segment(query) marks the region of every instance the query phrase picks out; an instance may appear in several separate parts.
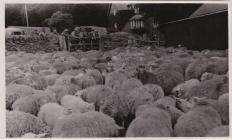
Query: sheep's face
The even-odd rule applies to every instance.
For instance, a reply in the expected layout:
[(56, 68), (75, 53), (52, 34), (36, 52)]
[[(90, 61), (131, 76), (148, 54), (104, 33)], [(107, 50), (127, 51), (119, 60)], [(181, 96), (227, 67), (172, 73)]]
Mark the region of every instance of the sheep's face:
[(184, 112), (188, 112), (194, 105), (186, 100), (178, 98), (176, 98), (176, 104), (177, 108), (178, 108)]
[(200, 79), (202, 81), (208, 80), (212, 78), (213, 74), (211, 73), (206, 72), (204, 73), (203, 73)]
[(177, 97), (182, 97), (184, 94), (184, 90), (180, 87), (179, 86), (175, 87), (172, 91), (173, 95)]
[(75, 94), (75, 96), (80, 97), (81, 98), (84, 92), (82, 89), (81, 91), (77, 91)]
[(198, 105), (208, 105), (209, 103), (207, 101), (206, 97), (192, 97), (192, 99), (191, 97), (189, 101), (193, 106)]
[(104, 112), (102, 113), (109, 115), (110, 117), (114, 117), (117, 116), (118, 110), (117, 111), (117, 107), (115, 103), (116, 98), (115, 100), (114, 96), (109, 96), (105, 101), (101, 107), (100, 105), (100, 112)]

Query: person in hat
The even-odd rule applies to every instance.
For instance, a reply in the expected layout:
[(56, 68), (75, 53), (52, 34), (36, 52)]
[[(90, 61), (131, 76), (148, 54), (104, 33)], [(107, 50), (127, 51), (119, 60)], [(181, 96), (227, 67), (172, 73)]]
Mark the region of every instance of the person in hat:
[(61, 35), (64, 36), (66, 49), (68, 51), (70, 51), (69, 44), (69, 30), (68, 29), (64, 29)]

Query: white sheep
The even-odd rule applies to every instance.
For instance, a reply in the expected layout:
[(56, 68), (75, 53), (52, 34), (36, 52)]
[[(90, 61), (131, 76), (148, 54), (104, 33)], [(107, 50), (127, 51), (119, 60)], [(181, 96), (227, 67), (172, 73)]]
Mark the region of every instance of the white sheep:
[(144, 85), (139, 87), (137, 90), (141, 90), (139, 91), (142, 92), (148, 91), (148, 93), (150, 93), (153, 97), (155, 102), (156, 101), (159, 99), (164, 97), (164, 92), (162, 88), (158, 85), (152, 84), (146, 84)]
[(93, 77), (96, 82), (96, 84), (100, 84), (100, 85), (104, 84), (104, 77), (103, 76), (98, 70), (94, 69), (87, 69), (86, 71), (86, 75), (91, 76)]
[(201, 137), (206, 135), (211, 129), (222, 125), (220, 116), (217, 111), (210, 106), (208, 105), (195, 105), (191, 110), (179, 117), (176, 124), (174, 128), (174, 132), (175, 136), (180, 137)]
[(169, 114), (163, 110), (159, 108), (149, 108), (144, 110), (143, 110), (140, 115), (136, 116), (136, 117), (131, 123), (128, 128), (126, 133), (126, 137), (169, 137), (173, 135), (172, 125), (171, 120), (171, 118)]
[(116, 89), (119, 88), (119, 87), (122, 83), (128, 79), (128, 77), (124, 74), (120, 72), (114, 72), (107, 74), (105, 77), (105, 85), (111, 87), (112, 89)]
[(47, 84), (44, 78), (39, 75), (35, 73), (34, 73), (31, 75), (25, 76), (21, 78), (15, 80), (10, 83), (15, 84), (19, 84), (31, 86), (33, 88), (39, 90), (44, 90), (47, 86)]
[(130, 92), (134, 89), (142, 86), (143, 85), (138, 79), (134, 78), (130, 78), (122, 82), (118, 89), (117, 90), (121, 91), (119, 92), (124, 92), (125, 94)]
[(189, 98), (196, 96), (200, 97), (204, 97), (212, 99), (218, 99), (219, 96), (225, 93), (228, 93), (229, 91), (229, 80), (227, 76), (223, 75), (215, 75), (210, 78), (211, 79), (205, 80), (200, 82), (200, 85), (193, 87), (189, 92), (187, 99), (191, 99)]
[(185, 80), (189, 80), (194, 78), (196, 79), (200, 79), (201, 75), (205, 72), (207, 71), (207, 60), (203, 58), (204, 59), (198, 59), (189, 64), (185, 71)]
[(44, 77), (45, 81), (46, 81), (48, 86), (50, 86), (54, 85), (54, 84), (56, 81), (60, 76), (59, 74), (50, 74), (52, 75), (48, 75)]
[(219, 95), (218, 101), (219, 115), (220, 113), (221, 117), (223, 124), (224, 124), (228, 125), (229, 123), (229, 93), (225, 94), (224, 94), (220, 96)]
[(221, 126), (211, 129), (206, 136), (207, 137), (229, 137), (229, 125), (224, 125), (222, 126)]
[(155, 101), (155, 104), (159, 105), (172, 106), (176, 106), (176, 101), (174, 97), (172, 96), (165, 96)]
[(94, 103), (88, 103), (84, 101), (80, 98), (73, 95), (65, 95), (61, 100), (61, 105), (68, 109), (72, 110), (72, 112), (83, 113), (88, 111), (92, 111), (95, 110)]
[(193, 87), (198, 86), (200, 85), (200, 81), (197, 79), (192, 79), (188, 80), (180, 84), (179, 84), (173, 88), (172, 93), (176, 96), (180, 98), (185, 98), (187, 97), (189, 92)]
[(165, 111), (170, 115), (172, 123), (172, 125), (173, 127), (176, 123), (179, 117), (185, 113), (183, 112), (176, 108), (177, 107), (162, 104), (150, 103), (152, 104), (147, 104), (139, 106), (136, 111), (136, 115), (135, 115), (136, 117), (140, 115), (140, 113), (141, 115), (143, 111), (147, 109), (151, 109), (152, 110), (153, 108), (157, 108), (157, 107)]
[(6, 109), (10, 110), (12, 109), (12, 105), (18, 98), (23, 97), (28, 95), (32, 95), (34, 93), (34, 89), (31, 87), (26, 85), (12, 84), (10, 86), (9, 84), (6, 88)]
[(70, 114), (71, 114), (71, 110), (66, 109), (58, 104), (56, 103), (46, 103), (48, 104), (44, 104), (40, 109), (38, 114), (38, 118), (39, 118), (44, 122), (52, 129), (57, 121), (63, 117), (65, 117)]
[(108, 116), (99, 112), (93, 111), (89, 111), (91, 112), (81, 113), (75, 113), (65, 117), (60, 120), (56, 123), (52, 133), (52, 137), (63, 137), (67, 138), (67, 137), (71, 138), (86, 137), (108, 137), (117, 136), (118, 132), (121, 128), (117, 125), (116, 125), (114, 120)]
[(104, 102), (106, 98), (107, 97), (113, 94), (115, 91), (109, 87), (104, 85), (94, 85), (96, 86), (89, 87), (83, 90), (77, 91), (77, 93), (75, 95), (81, 98), (85, 101), (90, 103), (94, 103), (95, 105), (95, 110), (99, 110), (99, 108)]
[(215, 109), (215, 110), (219, 111), (218, 102), (217, 100), (205, 98), (206, 97), (193, 97), (191, 98), (187, 101), (186, 99), (176, 98), (176, 104), (177, 108), (178, 108), (184, 112), (186, 113), (187, 112), (192, 109), (195, 105), (209, 105)]
[(13, 103), (12, 108), (13, 110), (22, 111), (28, 113), (29, 113), (36, 116), (41, 106), (49, 102), (55, 102), (56, 100), (54, 92), (53, 94), (51, 93), (49, 94), (42, 91), (39, 91), (43, 93), (37, 93), (23, 97), (22, 97), (18, 99)]
[(86, 75), (86, 74), (81, 73), (75, 76), (75, 77), (71, 79), (71, 82), (79, 86), (80, 87), (82, 88), (80, 89), (86, 89), (84, 88), (90, 87), (96, 85), (96, 83), (95, 79), (91, 76)]
[(46, 133), (50, 133), (50, 129), (42, 120), (35, 116), (28, 113), (23, 112), (19, 111), (6, 111), (6, 137), (20, 137), (27, 133), (31, 133), (29, 132), (36, 134)]
[(64, 95), (71, 94), (69, 95), (74, 95), (80, 88), (78, 86), (72, 85), (52, 85), (54, 86), (49, 86), (45, 91), (45, 92), (50, 93), (54, 93), (56, 94), (56, 98), (57, 102), (61, 102), (60, 101)]

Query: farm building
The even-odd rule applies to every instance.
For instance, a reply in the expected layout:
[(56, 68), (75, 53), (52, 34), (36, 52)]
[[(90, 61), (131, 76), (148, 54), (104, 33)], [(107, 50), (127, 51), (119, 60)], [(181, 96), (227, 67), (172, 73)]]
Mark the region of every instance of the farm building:
[(165, 38), (166, 46), (176, 46), (181, 45), (191, 49), (224, 49), (228, 47), (228, 8), (226, 4), (194, 4), (190, 5), (186, 4), (166, 4), (168, 5), (157, 4), (153, 5), (145, 4), (139, 7), (141, 8), (141, 13), (127, 14), (133, 12), (133, 10), (127, 9), (120, 10), (121, 7), (119, 7), (118, 14), (116, 14), (115, 19), (123, 19), (120, 17), (124, 17), (124, 22), (119, 21), (118, 24), (119, 30), (127, 32), (133, 32), (131, 21), (133, 19), (140, 18), (144, 22), (143, 29), (138, 32), (141, 33), (145, 33), (145, 35), (151, 38), (151, 35), (155, 28), (163, 34)]
[(200, 49), (198, 50), (205, 49), (224, 49), (228, 48), (228, 8), (226, 4), (216, 4), (218, 5), (210, 4), (204, 4), (201, 6), (187, 18), (172, 21), (162, 24), (159, 28), (159, 29), (165, 36), (167, 45), (170, 46), (176, 46), (180, 44), (187, 47), (191, 49)]

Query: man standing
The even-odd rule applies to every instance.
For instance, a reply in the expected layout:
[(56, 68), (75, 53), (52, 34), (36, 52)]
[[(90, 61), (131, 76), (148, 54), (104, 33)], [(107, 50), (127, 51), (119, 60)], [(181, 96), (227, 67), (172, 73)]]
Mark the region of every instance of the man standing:
[(61, 44), (65, 46), (61, 47), (65, 50), (70, 51), (69, 42), (69, 30), (67, 29), (65, 29), (62, 33), (61, 35), (64, 37), (64, 43)]

